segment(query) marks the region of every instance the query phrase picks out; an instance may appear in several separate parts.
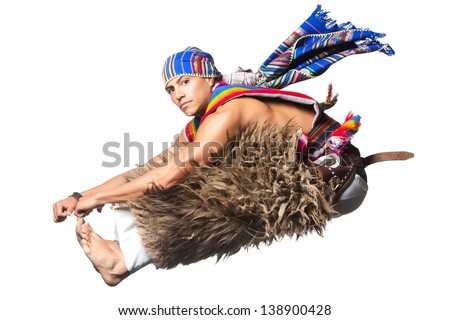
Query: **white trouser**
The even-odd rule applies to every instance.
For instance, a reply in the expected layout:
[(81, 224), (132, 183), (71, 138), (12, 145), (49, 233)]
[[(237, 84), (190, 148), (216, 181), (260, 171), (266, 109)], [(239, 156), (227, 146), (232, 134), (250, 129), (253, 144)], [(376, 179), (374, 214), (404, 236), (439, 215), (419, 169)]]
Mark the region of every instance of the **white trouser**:
[(115, 216), (115, 239), (118, 243), (120, 247), (125, 260), (126, 266), (129, 272), (132, 273), (151, 263), (151, 258), (146, 252), (142, 244), (141, 238), (137, 230), (134, 216), (131, 212), (128, 207), (115, 205), (113, 208)]

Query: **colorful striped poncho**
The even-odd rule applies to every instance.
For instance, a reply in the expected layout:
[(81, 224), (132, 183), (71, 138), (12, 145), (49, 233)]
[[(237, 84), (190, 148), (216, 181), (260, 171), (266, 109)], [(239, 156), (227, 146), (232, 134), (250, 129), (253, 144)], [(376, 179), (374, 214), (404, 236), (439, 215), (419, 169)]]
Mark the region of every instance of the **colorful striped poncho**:
[(307, 149), (321, 150), (325, 145), (333, 151), (339, 154), (343, 152), (353, 136), (358, 130), (360, 117), (349, 113), (343, 125), (328, 117), (317, 126), (316, 125), (323, 116), (324, 110), (330, 108), (333, 104), (328, 101), (324, 103), (319, 103), (312, 98), (302, 93), (277, 89), (252, 86), (233, 86), (222, 82), (217, 85), (213, 92), (209, 103), (203, 117), (194, 117), (186, 126), (184, 130), (185, 135), (189, 142), (194, 141), (197, 132), (203, 121), (219, 107), (225, 103), (233, 99), (245, 96), (258, 98), (273, 98), (293, 102), (312, 109), (316, 114), (312, 124), (314, 129), (307, 135), (305, 133), (303, 139), (299, 138), (299, 152), (307, 156)]

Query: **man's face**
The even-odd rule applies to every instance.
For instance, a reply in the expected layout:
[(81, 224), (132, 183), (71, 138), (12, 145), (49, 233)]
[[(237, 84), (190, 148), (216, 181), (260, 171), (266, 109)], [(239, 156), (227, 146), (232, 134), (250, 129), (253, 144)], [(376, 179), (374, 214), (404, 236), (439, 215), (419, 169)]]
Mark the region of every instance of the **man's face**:
[(197, 115), (201, 117), (204, 113), (209, 102), (214, 84), (214, 78), (205, 78), (190, 76), (180, 76), (169, 81), (166, 86), (166, 92), (170, 95), (171, 99), (180, 109), (184, 113), (189, 116)]

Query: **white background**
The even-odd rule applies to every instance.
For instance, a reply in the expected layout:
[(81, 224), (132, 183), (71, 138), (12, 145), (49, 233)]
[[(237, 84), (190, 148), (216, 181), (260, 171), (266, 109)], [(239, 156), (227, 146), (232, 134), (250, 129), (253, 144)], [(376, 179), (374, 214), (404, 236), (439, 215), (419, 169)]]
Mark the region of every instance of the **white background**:
[[(1, 192), (0, 267), (1, 283), (0, 318), (8, 319), (120, 319), (117, 307), (188, 306), (248, 307), (258, 310), (262, 304), (330, 304), (333, 315), (324, 319), (449, 319), (449, 219), (447, 206), (449, 174), (446, 132), (448, 108), (448, 33), (445, 27), (446, 13), (435, 1), (320, 1), (324, 8), (339, 22), (352, 21), (355, 25), (387, 33), (385, 40), (397, 51), (392, 58), (379, 53), (349, 57), (335, 65), (321, 77), (290, 87), (324, 101), (329, 81), (340, 94), (340, 101), (329, 113), (341, 121), (349, 110), (361, 114), (363, 124), (354, 141), (364, 155), (382, 151), (405, 150), (415, 152), (415, 159), (399, 163), (381, 163), (368, 168), (370, 191), (361, 209), (330, 223), (324, 237), (312, 235), (297, 241), (286, 239), (269, 247), (244, 251), (216, 264), (213, 259), (167, 271), (148, 266), (112, 289), (105, 285), (80, 248), (74, 234), (75, 218), (58, 225), (52, 222), (51, 204), (73, 192), (88, 189), (125, 170), (124, 166), (113, 168), (102, 167), (102, 161), (112, 161), (102, 153), (102, 146), (110, 140), (122, 143), (126, 132), (134, 142), (154, 142), (157, 151), (179, 131), (188, 120), (171, 103), (162, 86), (160, 73), (163, 62), (167, 56), (190, 45), (197, 46), (213, 55), (220, 71), (229, 72), (240, 66), (256, 70), (267, 57), (316, 7), (317, 1), (158, 1), (18, 1), (1, 1), (0, 8), (0, 97), (1, 141), (0, 174)], [(101, 235), (108, 237), (112, 226), (111, 215), (99, 214), (88, 218)], [(256, 315), (234, 319), (265, 319)], [(283, 319), (280, 315), (266, 318)]]

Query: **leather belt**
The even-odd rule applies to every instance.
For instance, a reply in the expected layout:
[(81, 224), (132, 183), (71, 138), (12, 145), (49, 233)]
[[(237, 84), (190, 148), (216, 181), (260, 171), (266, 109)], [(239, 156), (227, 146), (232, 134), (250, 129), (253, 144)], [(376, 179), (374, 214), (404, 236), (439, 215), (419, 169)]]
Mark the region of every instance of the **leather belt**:
[(365, 157), (362, 157), (363, 166), (364, 168), (370, 165), (378, 162), (387, 161), (406, 160), (410, 159), (414, 157), (414, 154), (410, 152), (402, 151), (396, 151), (394, 152), (384, 152), (373, 154), (369, 156)]

